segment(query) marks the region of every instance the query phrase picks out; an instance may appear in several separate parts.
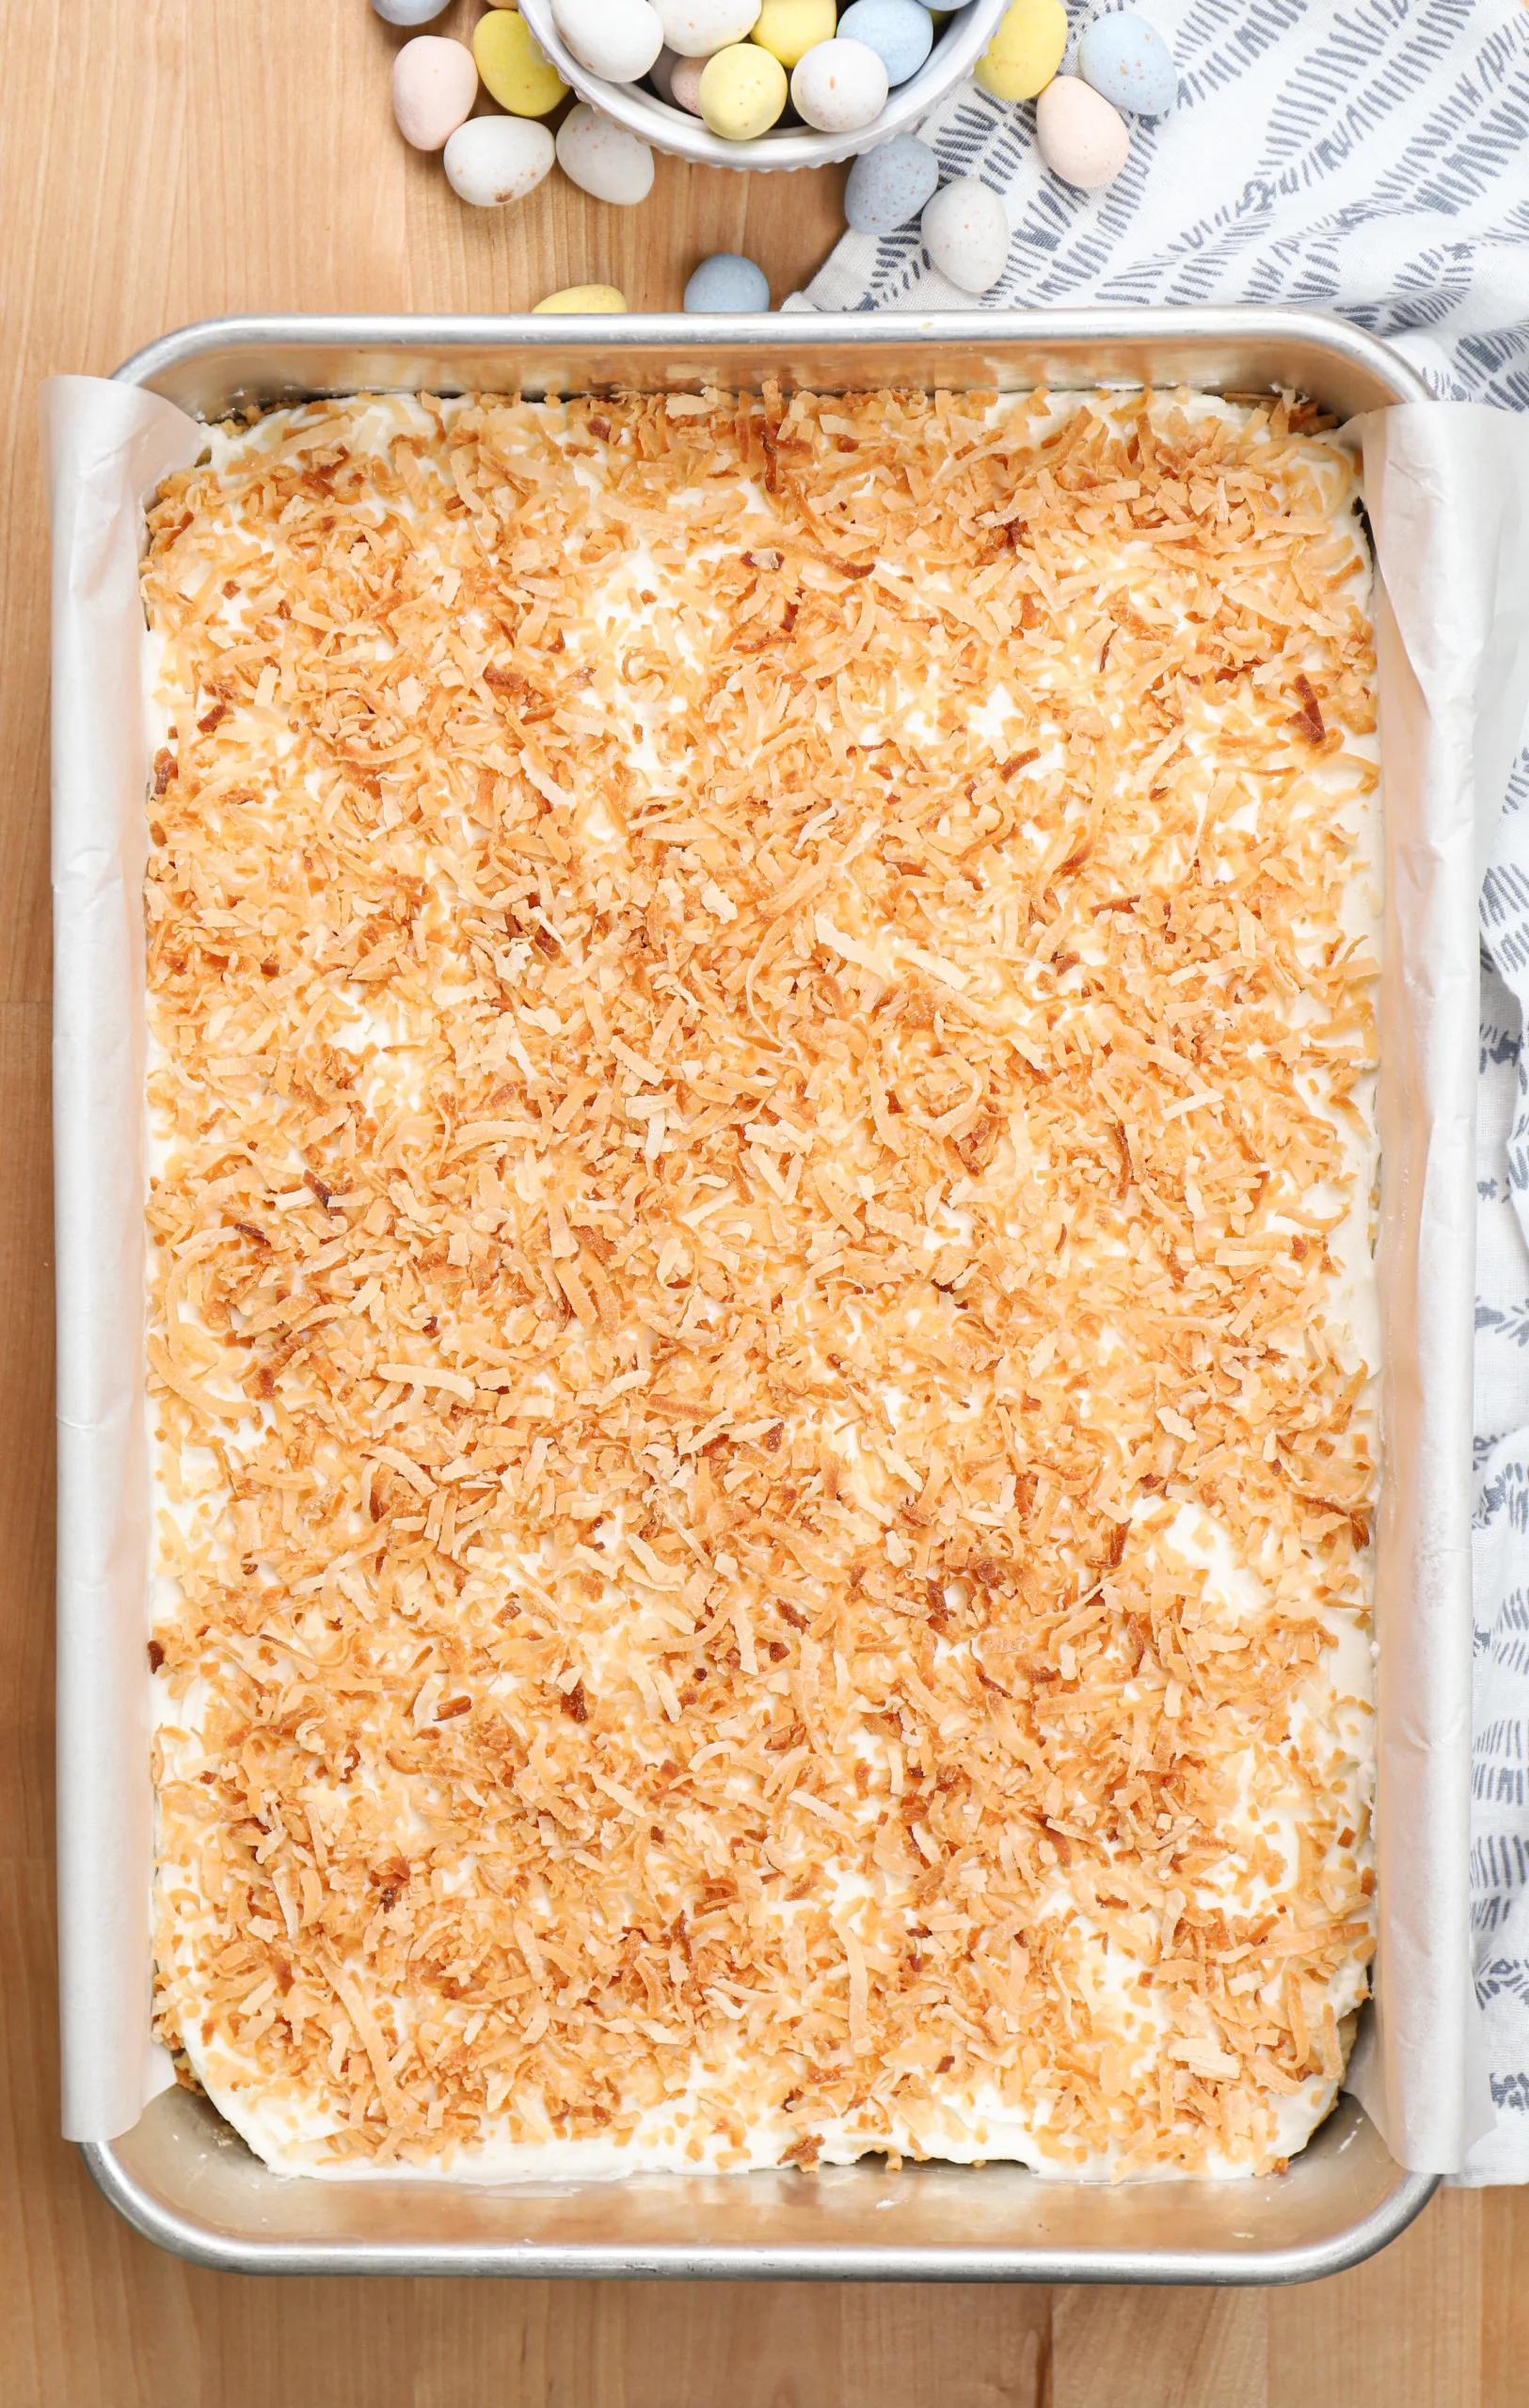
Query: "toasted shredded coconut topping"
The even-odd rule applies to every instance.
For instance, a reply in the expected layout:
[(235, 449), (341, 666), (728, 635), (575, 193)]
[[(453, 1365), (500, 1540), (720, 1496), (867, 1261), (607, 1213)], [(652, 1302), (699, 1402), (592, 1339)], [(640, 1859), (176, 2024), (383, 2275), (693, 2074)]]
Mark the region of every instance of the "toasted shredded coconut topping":
[(1346, 1313), (1342, 1231), (1367, 1276), (1374, 962), (1350, 911), (1375, 767), (1367, 576), (1347, 459), (1286, 411), (1166, 397), (802, 396), (320, 404), (227, 434), (153, 508), (144, 585), (168, 725), (149, 795), (153, 1267), (149, 1341), (158, 1481), (158, 2000), (162, 2030), (231, 2114), (286, 2104), (315, 2164), (441, 2166), (484, 2142), (602, 2141), (720, 2166), (889, 2152), (1024, 2156), (1059, 2169), (1267, 2168), (1330, 2103), (1373, 1944), (1367, 1811), (1368, 1367)]

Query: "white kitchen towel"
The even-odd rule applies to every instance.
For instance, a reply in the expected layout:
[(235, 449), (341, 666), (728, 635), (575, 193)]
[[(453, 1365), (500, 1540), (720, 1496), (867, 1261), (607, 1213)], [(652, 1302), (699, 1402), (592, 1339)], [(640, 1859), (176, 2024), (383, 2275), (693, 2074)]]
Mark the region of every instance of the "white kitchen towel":
[[(1127, 167), (1102, 194), (1083, 195), (1047, 174), (1035, 150), (1033, 104), (1004, 106), (968, 82), (924, 124), (946, 176), (977, 175), (1003, 195), (1012, 232), (1007, 271), (980, 306), (1011, 308), (1080, 302), (1260, 303), (1326, 307), (1394, 344), (1442, 395), (1529, 410), (1529, 6), (1507, 0), (1138, 0), (1171, 46), (1181, 77), (1178, 107), (1167, 120), (1135, 122)], [(1484, 2011), (1497, 2129), (1471, 2152), (1467, 2181), (1529, 2180), (1529, 751), (1517, 766), (1481, 903), (1483, 949), (1475, 1396), (1473, 1922), (1477, 1992)], [(931, 267), (915, 226), (880, 239), (846, 234), (803, 298), (820, 309), (936, 310), (975, 306)], [(1094, 9), (1073, 8), (1073, 41)]]
[[(948, 177), (975, 174), (1003, 196), (1012, 233), (1005, 277), (980, 305), (1011, 308), (1075, 302), (1278, 303), (1330, 308), (1395, 344), (1441, 393), (1529, 408), (1529, 8), (1514, 0), (1144, 0), (1140, 8), (1171, 45), (1181, 78), (1178, 106), (1165, 120), (1135, 120), (1127, 166), (1103, 193), (1084, 194), (1050, 176), (1034, 147), (1034, 104), (1004, 105), (966, 82), (921, 127)], [(880, 239), (847, 233), (804, 293), (818, 309), (947, 309), (975, 305), (931, 267), (915, 225)], [(1096, 9), (1074, 0), (1068, 70), (1076, 36)]]
[(1529, 1072), (1523, 1038), (1529, 1006), (1529, 758), (1519, 760), (1482, 895), (1483, 977), (1479, 1093), (1474, 1447), (1475, 1486), (1473, 1542), (1474, 1644), (1472, 1893), (1476, 1988), (1483, 2010), (1496, 2130), (1473, 2149), (1466, 2178), (1481, 2182), (1529, 2180)]

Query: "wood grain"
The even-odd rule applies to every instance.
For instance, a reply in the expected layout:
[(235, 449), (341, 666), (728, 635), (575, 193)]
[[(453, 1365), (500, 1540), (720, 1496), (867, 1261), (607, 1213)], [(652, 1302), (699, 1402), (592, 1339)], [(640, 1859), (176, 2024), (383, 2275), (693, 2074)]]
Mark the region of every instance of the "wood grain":
[(1163, 2291), (1121, 2289), (1099, 2291), (1057, 2291), (1052, 2309), (1053, 2408), (1178, 2408), (1214, 2402), (1217, 2408), (1268, 2408), (1266, 2296), (1256, 2291), (1195, 2289)]
[[(436, 163), (407, 153), (391, 130), (386, 83), (395, 38), (359, 0), (6, 0), (0, 10), (0, 223), (6, 230), (0, 397), (4, 582), (0, 594), (0, 2400), (6, 2408), (1522, 2408), (1529, 2387), (1529, 2197), (1446, 2195), (1385, 2256), (1338, 2281), (1290, 2293), (908, 2288), (260, 2282), (202, 2274), (140, 2242), (100, 2200), (56, 2129), (51, 1806), (51, 1396), (45, 567), (34, 410), (37, 382), (52, 371), (106, 372), (151, 337), (186, 319), (247, 309), (507, 309), (576, 280), (615, 281), (636, 307), (677, 306), (688, 269), (710, 249), (741, 248), (768, 268), (776, 302), (814, 270), (839, 230), (842, 175), (745, 177), (661, 162), (653, 198), (637, 213), (600, 206), (554, 178), (518, 212), (486, 216), (457, 206)], [(476, 0), (456, 0), (441, 30), (471, 24)]]

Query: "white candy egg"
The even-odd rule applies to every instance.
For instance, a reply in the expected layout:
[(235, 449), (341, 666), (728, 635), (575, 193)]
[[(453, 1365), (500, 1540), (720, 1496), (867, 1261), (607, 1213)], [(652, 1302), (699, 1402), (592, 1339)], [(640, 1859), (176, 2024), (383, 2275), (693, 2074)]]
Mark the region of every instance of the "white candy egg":
[(539, 122), (508, 115), (471, 119), (454, 131), (445, 145), (443, 163), (449, 183), (463, 201), (479, 208), (502, 207), (523, 198), (546, 178), (554, 162), (554, 144), (549, 130)]
[(654, 0), (667, 47), (680, 55), (706, 58), (725, 47), (746, 39), (758, 20), (763, 0)]
[(556, 157), (570, 181), (597, 198), (622, 206), (633, 206), (646, 198), (654, 181), (653, 152), (637, 135), (584, 103), (578, 103), (564, 120), (556, 135)]
[(415, 27), (428, 23), (442, 13), (449, 0), (371, 0), (375, 14), (385, 22), (396, 27)]
[(987, 292), (1001, 278), (1007, 261), (1011, 232), (1001, 198), (977, 178), (960, 178), (937, 191), (923, 211), (919, 229), (932, 265), (961, 291), (974, 294)]
[(818, 130), (836, 134), (858, 130), (873, 123), (885, 104), (889, 88), (885, 64), (868, 45), (852, 40), (836, 37), (817, 44), (804, 55), (791, 73), (789, 95), (804, 122)]
[(553, 23), (571, 53), (591, 73), (613, 83), (632, 83), (648, 73), (664, 43), (662, 23), (648, 0), (551, 0)]

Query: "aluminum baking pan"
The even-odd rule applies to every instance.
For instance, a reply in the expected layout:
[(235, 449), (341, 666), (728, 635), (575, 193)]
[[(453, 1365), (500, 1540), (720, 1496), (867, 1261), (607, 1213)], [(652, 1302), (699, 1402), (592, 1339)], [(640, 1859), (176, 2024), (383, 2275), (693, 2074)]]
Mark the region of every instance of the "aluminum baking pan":
[(764, 378), (818, 390), (918, 387), (1087, 389), (1102, 384), (1188, 386), (1241, 395), (1297, 389), (1343, 418), (1393, 402), (1428, 399), (1424, 380), (1390, 347), (1343, 322), (1305, 309), (1144, 308), (1112, 310), (971, 311), (923, 317), (885, 313), (728, 315), (633, 314), (588, 319), (528, 316), (250, 316), (210, 320), (172, 332), (137, 353), (117, 373), (210, 420), (242, 405), (361, 390), (519, 390), (528, 395), (607, 389), (757, 388)]
[[(1324, 2277), (1361, 2261), (1402, 2230), (1432, 2195), (1437, 2178), (1401, 2170), (1357, 2103), (1346, 2098), (1284, 2175), (1260, 2180), (1092, 2185), (1042, 2178), (1015, 2166), (860, 2166), (729, 2178), (669, 2175), (497, 2187), (405, 2179), (342, 2183), (277, 2177), (257, 2161), (205, 2100), (177, 2088), (153, 2100), (131, 2133), (83, 2151), (102, 2191), (143, 2234), (189, 2259), (224, 2270), (299, 2273), (483, 2274), (1265, 2284)], [(188, 326), (147, 347), (118, 372), (210, 421), (240, 405), (367, 389), (573, 391), (758, 386), (764, 378), (816, 389), (1181, 384), (1242, 395), (1295, 388), (1340, 416), (1427, 394), (1413, 370), (1375, 338), (1311, 311), (1144, 308), (1127, 311), (975, 312), (924, 319), (874, 315), (623, 319), (303, 317), (231, 318)]]

